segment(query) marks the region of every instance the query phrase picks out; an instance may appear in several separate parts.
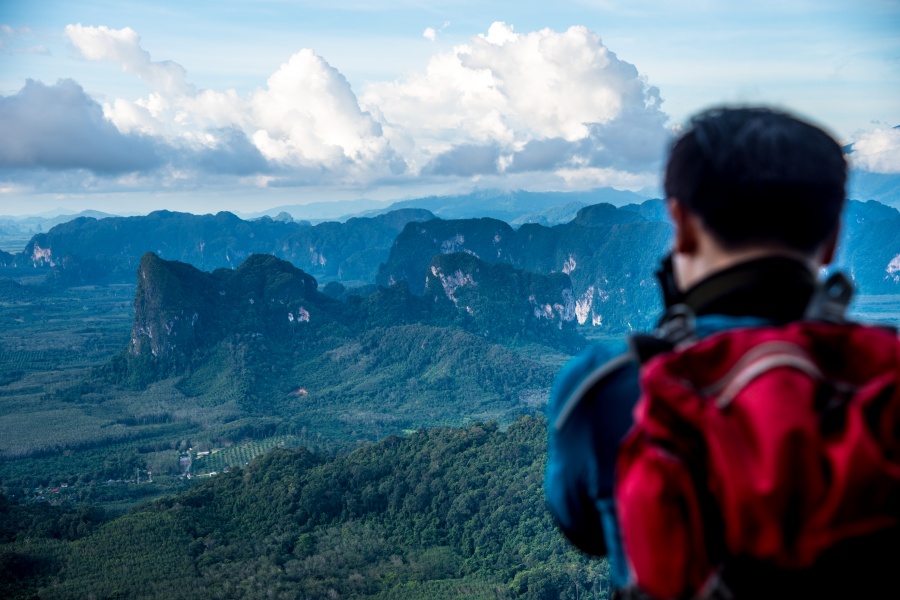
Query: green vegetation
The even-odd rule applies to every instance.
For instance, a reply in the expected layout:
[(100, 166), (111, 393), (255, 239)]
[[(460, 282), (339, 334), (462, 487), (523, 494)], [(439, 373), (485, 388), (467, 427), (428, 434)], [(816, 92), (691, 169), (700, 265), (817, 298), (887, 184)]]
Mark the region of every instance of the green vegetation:
[(229, 469), (246, 465), (256, 457), (274, 449), (289, 449), (298, 447), (300, 443), (300, 437), (289, 435), (282, 435), (256, 440), (251, 440), (226, 447), (197, 452), (192, 460), (191, 472), (195, 475), (219, 474)]
[(49, 283), (60, 286), (132, 281), (143, 253), (152, 252), (166, 259), (186, 262), (205, 270), (236, 267), (253, 253), (275, 254), (314, 275), (346, 281), (372, 281), (380, 263), (385, 260), (394, 238), (407, 222), (435, 218), (428, 210), (410, 208), (393, 211), (373, 217), (349, 219), (346, 223), (326, 222), (315, 226), (267, 217), (247, 222), (226, 211), (213, 215), (197, 215), (167, 211), (155, 211), (146, 216), (101, 218), (81, 217), (57, 225), (45, 233), (37, 233), (18, 255), (0, 254), (0, 266), (17, 266), (20, 271), (39, 265), (52, 267)]
[(661, 308), (655, 274), (659, 259), (667, 253), (671, 232), (668, 223), (645, 218), (638, 211), (605, 205), (583, 207), (574, 221), (550, 228), (537, 224), (525, 224), (516, 230), (503, 221), (488, 219), (435, 220), (408, 224), (398, 236), (388, 259), (379, 271), (378, 282), (383, 285), (402, 280), (407, 281), (411, 290), (418, 294), (424, 293), (429, 264), (436, 255), (465, 252), (491, 264), (507, 264), (522, 271), (549, 276), (565, 274), (571, 279), (572, 300), (578, 306), (573, 315), (580, 324), (601, 325), (607, 333), (623, 334), (633, 330), (651, 327)]
[[(5, 597), (76, 598), (88, 597), (195, 598), (279, 597), (292, 598), (607, 598), (605, 562), (586, 559), (562, 540), (544, 506), (541, 490), (545, 449), (545, 421), (525, 416), (503, 431), (494, 423), (474, 423), (467, 427), (421, 430), (406, 438), (393, 437), (332, 459), (305, 449), (273, 451), (257, 458), (246, 467), (201, 480), (193, 489), (148, 505), (99, 525), (91, 515), (44, 506), (0, 511), (0, 531), (8, 531), (0, 548), (0, 568), (24, 568), (29, 575), (8, 585)], [(28, 528), (10, 527), (10, 519), (26, 510), (41, 511)]]
[[(225, 448), (194, 474), (245, 463), (273, 440), (292, 440), (311, 448), (333, 451), (356, 446), (423, 427), (452, 426), (492, 419), (507, 425), (519, 414), (540, 414), (554, 370), (571, 354), (564, 347), (555, 350), (540, 342), (572, 344), (572, 330), (530, 328), (520, 315), (508, 315), (503, 307), (528, 300), (504, 297), (511, 291), (546, 296), (560, 290), (509, 269), (500, 269), (502, 277), (479, 277), (479, 291), (484, 297), (468, 296), (484, 317), (481, 322), (448, 301), (413, 296), (403, 284), (339, 301), (319, 293), (314, 279), (273, 256), (257, 256), (237, 269), (204, 273), (148, 255), (137, 286), (85, 287), (43, 291), (24, 296), (18, 294), (0, 303), (0, 486), (5, 492), (27, 502), (35, 501), (34, 489), (70, 484), (61, 500), (101, 502), (119, 511), (142, 499), (183, 488), (178, 456), (191, 446), (195, 452)], [(510, 281), (533, 282), (520, 289), (505, 285)], [(136, 470), (144, 474), (142, 484), (132, 483)], [(519, 327), (529, 336), (514, 339)]]

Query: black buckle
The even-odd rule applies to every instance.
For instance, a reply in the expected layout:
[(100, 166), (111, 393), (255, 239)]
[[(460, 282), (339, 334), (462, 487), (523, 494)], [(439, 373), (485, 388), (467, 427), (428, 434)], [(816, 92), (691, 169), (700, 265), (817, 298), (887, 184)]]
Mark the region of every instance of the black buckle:
[(841, 272), (834, 272), (825, 281), (817, 286), (804, 315), (805, 320), (819, 321), (838, 324), (847, 322), (846, 311), (853, 297), (854, 287), (850, 280)]

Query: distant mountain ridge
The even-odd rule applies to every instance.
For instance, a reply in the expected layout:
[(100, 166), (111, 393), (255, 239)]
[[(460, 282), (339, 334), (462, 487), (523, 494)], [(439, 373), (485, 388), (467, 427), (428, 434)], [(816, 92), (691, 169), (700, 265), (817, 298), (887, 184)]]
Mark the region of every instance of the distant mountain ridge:
[(315, 275), (353, 280), (372, 280), (396, 235), (407, 222), (433, 218), (432, 213), (419, 209), (406, 209), (367, 218), (349, 219), (346, 223), (328, 222), (312, 227), (300, 223), (279, 221), (267, 217), (247, 222), (228, 212), (206, 215), (157, 211), (142, 217), (119, 217), (100, 219), (81, 217), (34, 236), (21, 253), (12, 256), (0, 255), (0, 264), (24, 268), (49, 267), (63, 271), (58, 278), (68, 284), (89, 283), (131, 282), (142, 255), (149, 250), (166, 259), (187, 262), (202, 270), (211, 270), (222, 267), (234, 268), (253, 253), (265, 253), (287, 258), (296, 265)]
[(601, 203), (609, 203), (619, 206), (627, 204), (644, 202), (645, 198), (633, 192), (617, 190), (613, 188), (599, 188), (594, 190), (574, 192), (542, 192), (487, 190), (452, 196), (433, 196), (395, 202), (383, 209), (362, 213), (366, 216), (403, 208), (422, 208), (430, 211), (440, 218), (449, 219), (478, 218), (487, 217), (510, 222), (531, 214), (540, 214), (573, 204), (587, 205)]
[[(0, 215), (0, 253), (3, 248), (17, 252), (26, 245), (35, 234), (48, 231), (57, 225), (82, 217), (87, 217), (99, 219), (116, 216), (110, 214), (92, 210), (87, 210), (74, 214), (59, 214), (52, 216), (43, 216), (39, 215), (20, 217)], [(3, 257), (0, 255), (0, 264), (2, 264)]]
[[(322, 281), (337, 281), (356, 286), (407, 281), (415, 294), (422, 294), (431, 257), (456, 252), (471, 253), (487, 263), (507, 263), (519, 269), (546, 275), (561, 272), (571, 277), (578, 325), (611, 326), (613, 331), (650, 327), (661, 308), (654, 274), (658, 261), (667, 251), (671, 233), (663, 200), (648, 200), (634, 205), (591, 204), (578, 209), (569, 221), (561, 224), (522, 223), (518, 228), (500, 219), (437, 219), (432, 211), (420, 208), (403, 208), (368, 217), (353, 217), (342, 223), (334, 221), (311, 226), (285, 219), (277, 220), (267, 217), (247, 222), (229, 213), (201, 216), (160, 211), (144, 217), (94, 219), (81, 217), (34, 236), (21, 254), (0, 252), (0, 265), (10, 273), (34, 274), (51, 269), (47, 282), (61, 286), (131, 281), (143, 251), (153, 251), (162, 258), (187, 262), (203, 270), (235, 268), (252, 253), (265, 253), (283, 258)], [(847, 206), (836, 267), (847, 270), (862, 294), (900, 294), (900, 211), (875, 201), (850, 201)], [(577, 202), (531, 215), (571, 214)], [(535, 195), (537, 205), (545, 200)]]

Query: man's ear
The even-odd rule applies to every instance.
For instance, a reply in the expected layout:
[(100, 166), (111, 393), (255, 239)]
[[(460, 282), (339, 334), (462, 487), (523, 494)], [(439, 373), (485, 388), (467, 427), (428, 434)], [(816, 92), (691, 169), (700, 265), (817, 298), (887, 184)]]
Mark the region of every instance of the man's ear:
[(684, 208), (676, 198), (670, 198), (668, 201), (668, 208), (670, 216), (675, 228), (675, 237), (673, 250), (677, 253), (691, 255), (697, 251), (698, 243), (698, 226), (697, 217), (692, 214)]

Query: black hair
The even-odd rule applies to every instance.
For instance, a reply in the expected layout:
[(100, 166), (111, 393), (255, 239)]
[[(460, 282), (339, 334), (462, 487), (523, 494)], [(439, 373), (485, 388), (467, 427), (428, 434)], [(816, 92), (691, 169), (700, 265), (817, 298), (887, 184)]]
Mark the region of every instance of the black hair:
[(839, 222), (846, 195), (847, 166), (841, 146), (826, 132), (789, 114), (766, 108), (749, 107), (745, 108), (715, 108), (702, 112), (692, 119), (685, 133), (675, 140), (670, 152), (665, 174), (665, 193), (699, 218), (722, 246), (733, 250), (759, 244), (769, 244), (809, 253), (815, 251), (834, 233)]

